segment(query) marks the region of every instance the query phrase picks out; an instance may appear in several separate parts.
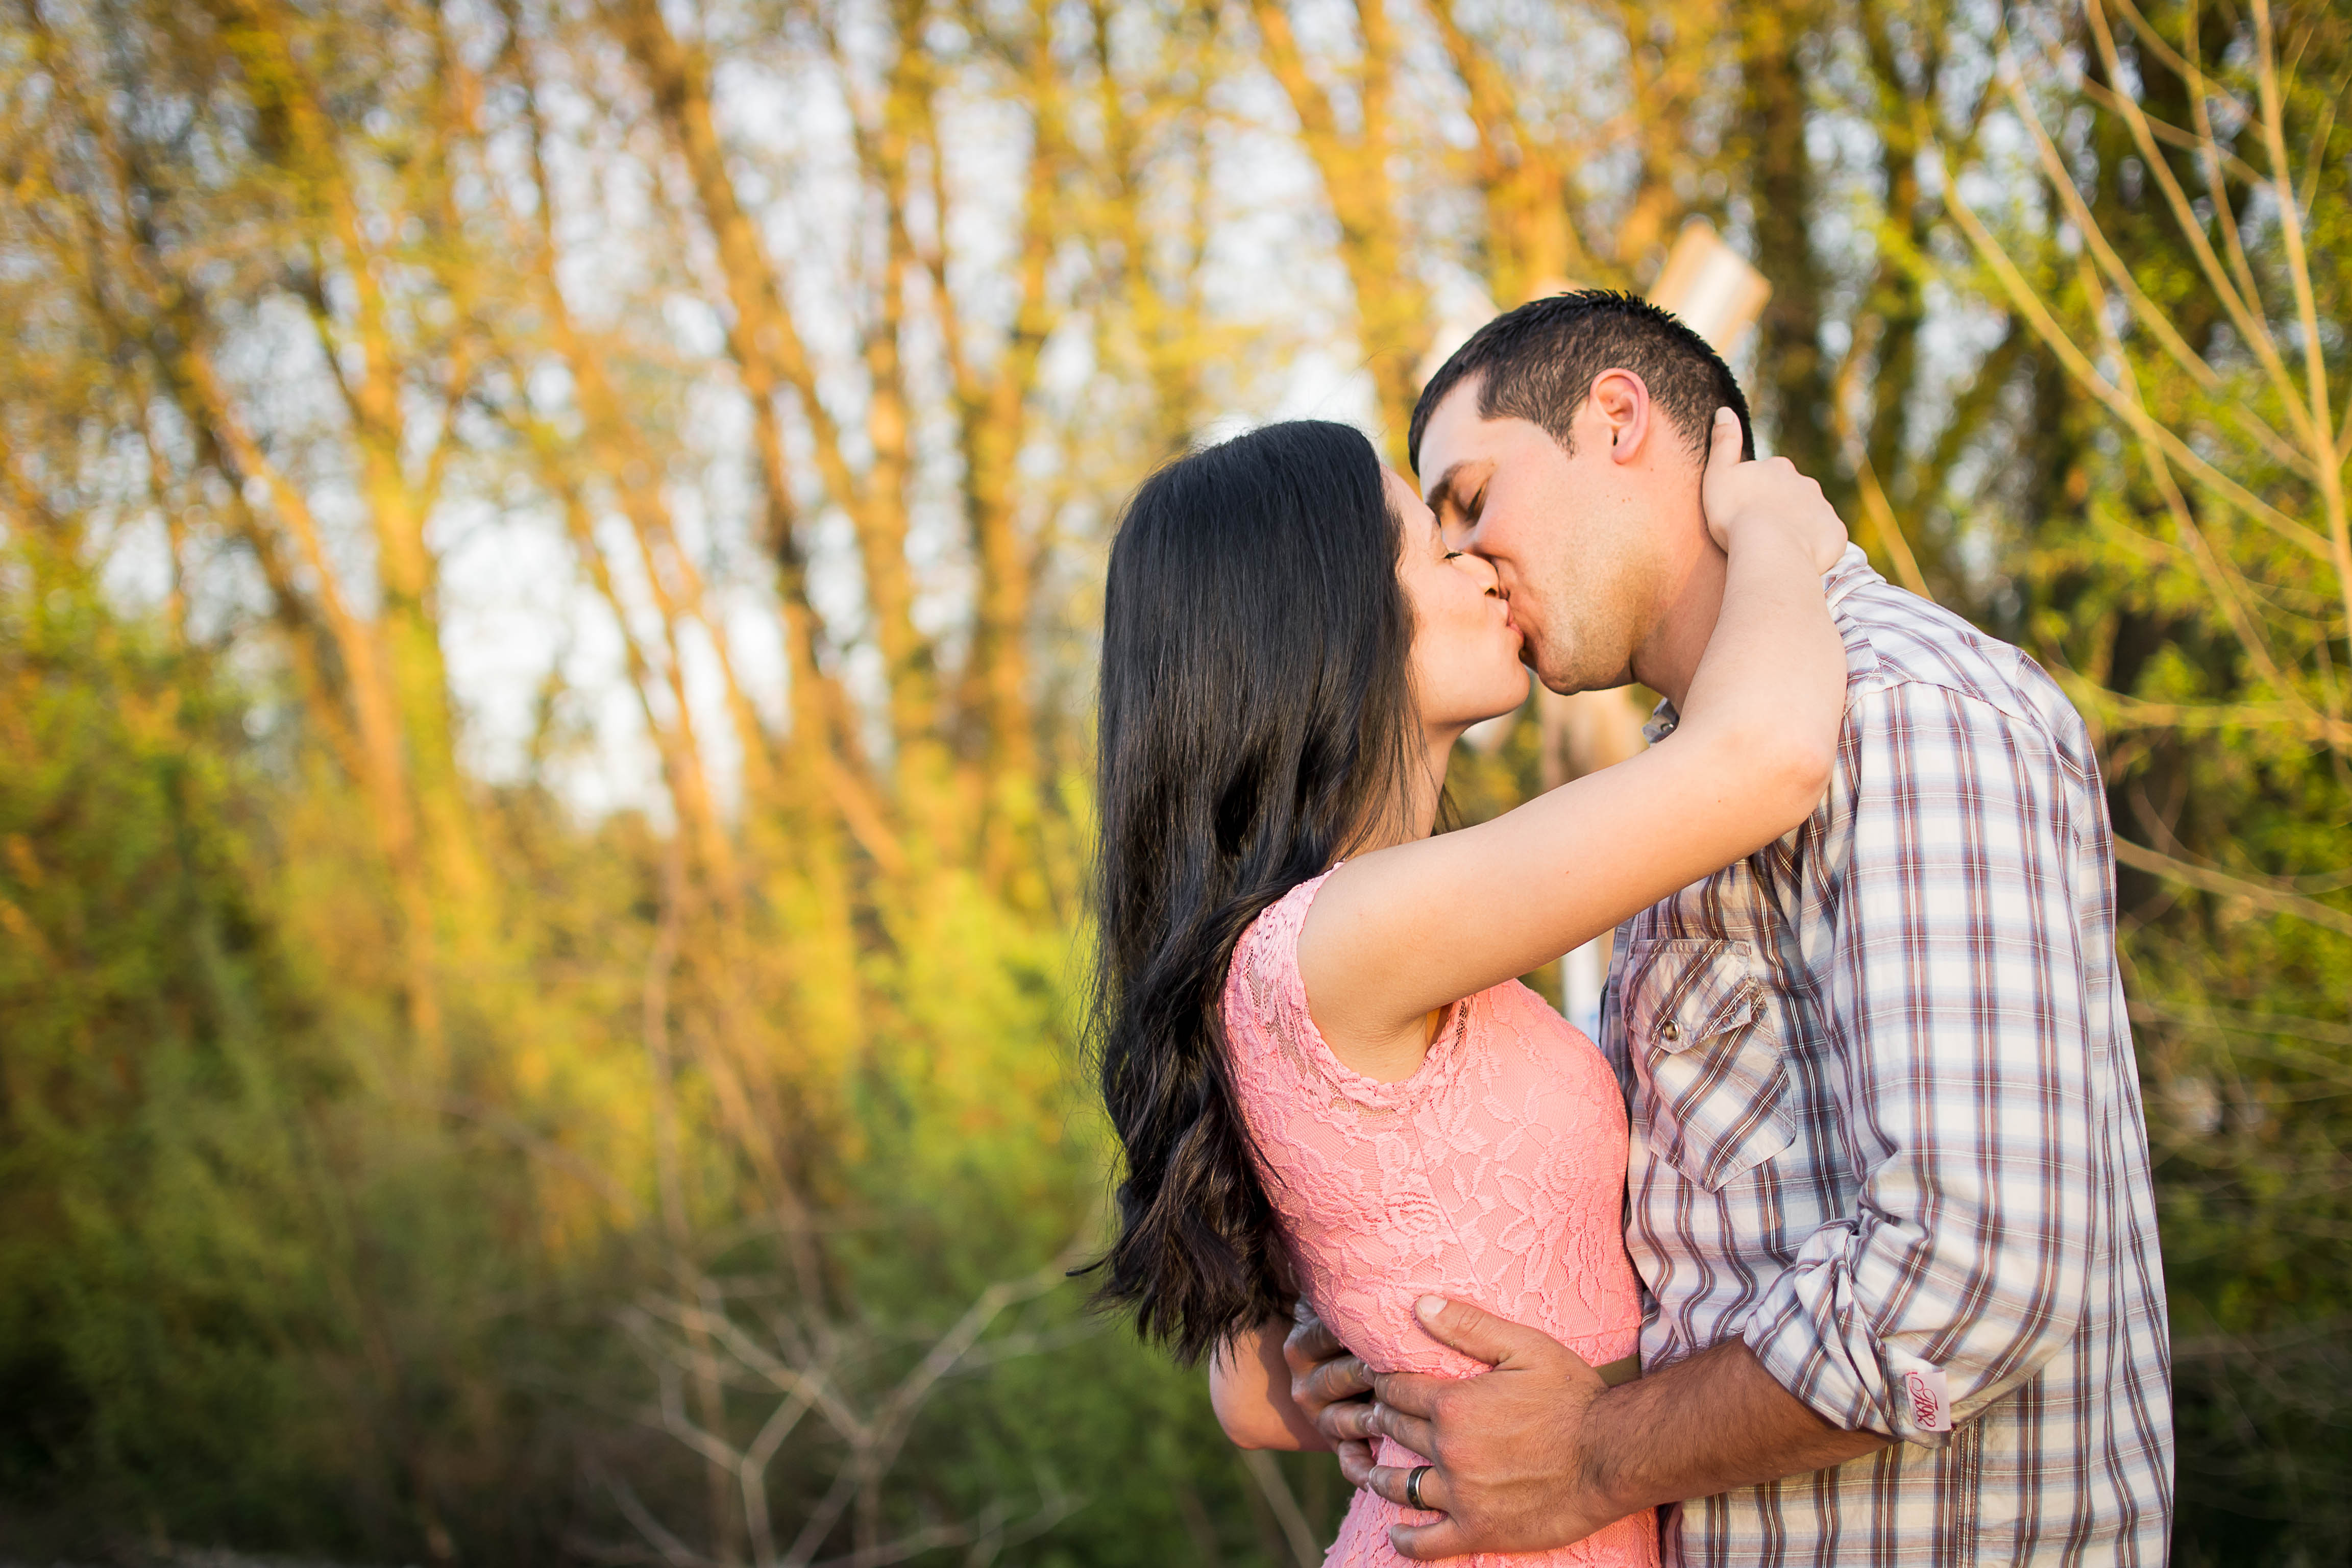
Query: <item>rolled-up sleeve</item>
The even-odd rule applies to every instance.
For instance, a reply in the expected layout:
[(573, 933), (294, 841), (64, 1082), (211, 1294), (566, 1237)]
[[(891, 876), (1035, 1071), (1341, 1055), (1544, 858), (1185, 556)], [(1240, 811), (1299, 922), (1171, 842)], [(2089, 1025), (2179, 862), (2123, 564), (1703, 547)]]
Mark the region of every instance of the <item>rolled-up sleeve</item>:
[(2094, 1250), (2092, 1052), (2077, 894), (2081, 780), (2037, 725), (1943, 687), (1907, 682), (1856, 698), (1843, 735), (1838, 790), (1851, 792), (1852, 840), (1832, 851), (1821, 870), (1827, 920), (1812, 975), (1859, 1192), (1851, 1212), (1814, 1230), (1758, 1304), (1744, 1339), (1775, 1379), (1832, 1424), (1930, 1446), (2026, 1379), (2066, 1343), (2083, 1316)]

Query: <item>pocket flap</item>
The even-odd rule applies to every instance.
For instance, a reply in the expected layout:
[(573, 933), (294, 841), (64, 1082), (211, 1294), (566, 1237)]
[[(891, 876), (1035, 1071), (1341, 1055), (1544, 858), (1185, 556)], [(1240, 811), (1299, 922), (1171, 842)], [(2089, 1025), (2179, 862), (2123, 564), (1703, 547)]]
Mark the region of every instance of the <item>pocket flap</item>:
[(1717, 940), (1676, 940), (1658, 942), (1629, 959), (1625, 1019), (1631, 1064), (1637, 1083), (1633, 1109), (1636, 1130), (1653, 1151), (1708, 1191), (1716, 1191), (1788, 1148), (1795, 1129), (1784, 1101), (1789, 1079), (1764, 967), (1756, 952), (1745, 943)]
[(1725, 941), (1675, 941), (1657, 943), (1646, 955), (1645, 970), (1629, 987), (1628, 1031), (1636, 1045), (1673, 1054), (1757, 1020), (1766, 1005), (1765, 986), (1751, 949), (1745, 943)]

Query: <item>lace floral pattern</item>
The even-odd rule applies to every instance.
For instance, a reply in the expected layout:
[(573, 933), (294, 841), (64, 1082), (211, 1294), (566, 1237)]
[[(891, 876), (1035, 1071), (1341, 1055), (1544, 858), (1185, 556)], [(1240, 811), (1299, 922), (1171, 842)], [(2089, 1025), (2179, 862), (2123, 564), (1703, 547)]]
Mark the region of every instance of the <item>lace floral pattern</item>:
[[(1312, 1024), (1297, 961), (1298, 933), (1324, 877), (1297, 887), (1262, 914), (1236, 945), (1222, 1007), (1239, 1095), (1305, 1296), (1343, 1341), (1377, 1369), (1465, 1377), (1484, 1368), (1425, 1335), (1412, 1314), (1419, 1295), (1444, 1294), (1547, 1332), (1597, 1365), (1633, 1353), (1642, 1319), (1622, 1230), (1628, 1129), (1618, 1084), (1594, 1047), (1525, 986), (1508, 982), (1455, 1004), (1423, 1064), (1409, 1079), (1386, 1084), (1347, 1069)], [(1466, 1559), (1484, 1565), (1649, 1568), (1659, 1561), (1653, 1516), (1644, 1511), (1564, 1550)], [(1326, 1568), (1402, 1563), (1385, 1534), (1390, 1524), (1432, 1520), (1360, 1490), (1326, 1562)], [(1384, 1440), (1381, 1464), (1420, 1463), (1406, 1448)]]

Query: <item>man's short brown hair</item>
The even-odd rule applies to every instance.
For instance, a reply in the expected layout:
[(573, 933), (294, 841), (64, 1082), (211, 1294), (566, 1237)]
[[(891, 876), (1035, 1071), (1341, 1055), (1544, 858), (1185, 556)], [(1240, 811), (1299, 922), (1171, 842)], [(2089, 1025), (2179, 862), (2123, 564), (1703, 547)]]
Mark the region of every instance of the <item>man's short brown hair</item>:
[(1572, 424), (1597, 377), (1609, 369), (1623, 369), (1641, 377), (1651, 395), (1696, 456), (1705, 458), (1716, 408), (1732, 406), (1741, 422), (1743, 457), (1754, 458), (1752, 425), (1744, 395), (1722, 358), (1697, 333), (1668, 311), (1629, 293), (1585, 289), (1537, 300), (1489, 321), (1448, 359), (1422, 392), (1410, 426), (1408, 455), (1416, 473), (1423, 434), (1436, 406), (1459, 382), (1479, 376), (1478, 411), (1482, 418), (1517, 417), (1542, 426), (1565, 450), (1573, 452)]

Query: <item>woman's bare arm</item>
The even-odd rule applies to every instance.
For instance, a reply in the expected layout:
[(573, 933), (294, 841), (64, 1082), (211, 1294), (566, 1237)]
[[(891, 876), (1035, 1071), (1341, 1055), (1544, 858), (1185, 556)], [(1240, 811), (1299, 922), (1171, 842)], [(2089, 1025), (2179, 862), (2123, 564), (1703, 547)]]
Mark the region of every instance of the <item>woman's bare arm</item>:
[(1289, 1450), (1328, 1450), (1332, 1447), (1291, 1397), (1292, 1373), (1283, 1355), (1284, 1343), (1291, 1325), (1288, 1321), (1270, 1321), (1222, 1343), (1211, 1355), (1210, 1387), (1213, 1407), (1228, 1438), (1240, 1447)]
[(1422, 1019), (1433, 1009), (1539, 966), (1664, 897), (1768, 844), (1802, 821), (1820, 801), (1834, 762), (1846, 676), (1843, 649), (1824, 602), (1820, 575), (1844, 532), (1815, 486), (1781, 460), (1739, 463), (1737, 425), (1719, 425), (1704, 484), (1708, 522), (1729, 556), (1721, 614), (1686, 695), (1676, 732), (1639, 756), (1560, 787), (1487, 824), (1367, 854), (1346, 864), (1322, 889), (1302, 931), (1298, 959), (1317, 1022), (1343, 1062), (1374, 1076), (1402, 1076), (1422, 1055)]

